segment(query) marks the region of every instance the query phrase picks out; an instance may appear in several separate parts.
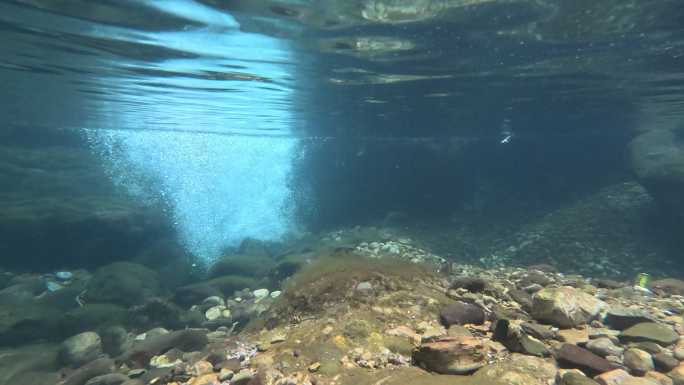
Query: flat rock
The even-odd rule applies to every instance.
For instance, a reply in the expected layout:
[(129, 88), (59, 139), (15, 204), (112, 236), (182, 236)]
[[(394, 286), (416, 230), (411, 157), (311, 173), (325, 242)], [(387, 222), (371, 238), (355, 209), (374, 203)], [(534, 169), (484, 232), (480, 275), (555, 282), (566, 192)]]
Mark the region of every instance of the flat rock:
[(616, 369), (611, 371), (604, 373), (596, 377), (597, 382), (601, 385), (659, 385), (659, 383), (653, 380), (647, 378), (630, 376), (630, 374), (625, 371), (621, 369)]
[(655, 319), (645, 311), (638, 309), (620, 307), (618, 308), (612, 308), (607, 312), (605, 320), (606, 324), (610, 325), (613, 329), (623, 330), (642, 322), (655, 322)]
[(541, 322), (547, 322), (563, 328), (570, 328), (580, 326), (598, 318), (600, 311), (607, 306), (605, 303), (591, 295), (569, 286), (564, 286), (556, 288), (546, 288), (539, 291), (533, 296), (533, 300), (532, 317)]
[(413, 353), (413, 360), (426, 369), (441, 374), (468, 374), (473, 372), (482, 367), (487, 363), (486, 356), (487, 349), (482, 340), (474, 337), (462, 336), (458, 337), (445, 337), (435, 341), (424, 343)]
[[(486, 366), (476, 372), (471, 378), (473, 384), (500, 385), (545, 385), (554, 384), (557, 370), (553, 362), (540, 358), (513, 353), (509, 359)], [(426, 384), (430, 384), (429, 380)]]
[(602, 337), (595, 339), (591, 340), (586, 344), (586, 348), (592, 352), (602, 357), (611, 356), (621, 356), (624, 350), (624, 349), (620, 347), (615, 345), (612, 340), (606, 337)]
[(569, 372), (564, 374), (560, 382), (560, 385), (598, 385), (598, 383), (592, 379), (587, 377), (582, 374), (573, 372)]
[(616, 368), (615, 364), (597, 355), (586, 349), (566, 343), (555, 351), (555, 356), (560, 366), (566, 368), (575, 368), (580, 370), (589, 376), (593, 376), (599, 374), (612, 370)]
[(656, 343), (663, 346), (667, 346), (675, 343), (679, 337), (677, 333), (669, 326), (658, 323), (650, 322), (646, 322), (637, 324), (623, 331), (620, 335), (620, 340), (627, 342), (639, 342), (648, 341)]
[(459, 301), (442, 308), (440, 312), (440, 321), (446, 329), (450, 327), (448, 326), (455, 325), (474, 324), (479, 325), (484, 323), (485, 319), (484, 311), (479, 306), (472, 304)]

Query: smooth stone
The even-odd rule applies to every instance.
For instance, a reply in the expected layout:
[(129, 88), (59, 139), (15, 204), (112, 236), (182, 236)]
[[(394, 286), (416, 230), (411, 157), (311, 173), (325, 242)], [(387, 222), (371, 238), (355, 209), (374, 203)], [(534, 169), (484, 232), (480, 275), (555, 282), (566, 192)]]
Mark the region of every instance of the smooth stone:
[(598, 383), (592, 379), (587, 377), (583, 374), (578, 373), (570, 371), (563, 375), (559, 385), (598, 385)]
[(369, 282), (364, 281), (357, 284), (356, 288), (356, 291), (367, 292), (371, 291), (373, 288), (371, 283)]
[(224, 299), (218, 296), (211, 296), (206, 298), (202, 301), (202, 305), (203, 304), (211, 306), (225, 306), (225, 302)]
[(458, 301), (447, 306), (441, 309), (440, 314), (440, 321), (446, 329), (453, 325), (475, 324), (479, 325), (484, 323), (485, 319), (484, 311), (479, 306), (472, 304)]
[(638, 342), (649, 341), (657, 343), (663, 346), (667, 346), (675, 343), (679, 337), (677, 333), (669, 326), (657, 323), (649, 322), (637, 324), (623, 331), (620, 335), (620, 340), (628, 342)]
[[(480, 369), (470, 377), (468, 384), (478, 384), (487, 385), (491, 384), (504, 385), (545, 385), (554, 384), (557, 373), (557, 369), (553, 363), (541, 358), (514, 353), (507, 359), (493, 364), (487, 365)], [(424, 384), (429, 384), (432, 382), (428, 379)], [(455, 379), (454, 384), (462, 383)]]
[(55, 273), (55, 277), (60, 280), (63, 281), (67, 281), (73, 278), (73, 273), (72, 273), (68, 271), (59, 271)]
[(269, 295), (270, 294), (268, 289), (262, 288), (263, 289), (258, 289), (253, 291), (253, 294), (256, 300), (259, 300), (268, 297)]
[(625, 351), (623, 357), (623, 362), (630, 370), (634, 374), (638, 376), (643, 376), (647, 372), (654, 369), (655, 367), (653, 360), (650, 354), (643, 350), (634, 348), (630, 348)]
[(65, 340), (60, 347), (59, 356), (60, 360), (65, 364), (74, 367), (78, 367), (86, 363), (97, 359), (102, 353), (102, 342), (100, 336), (94, 332), (83, 332)]
[(654, 371), (650, 371), (646, 373), (645, 378), (653, 381), (658, 385), (674, 385), (674, 383), (672, 379), (665, 374)]
[(254, 377), (254, 373), (253, 373), (249, 370), (241, 370), (241, 371), (234, 375), (230, 382), (231, 385), (246, 385), (251, 382)]
[(486, 349), (481, 340), (473, 337), (462, 336), (460, 337), (445, 337), (435, 341), (424, 343), (413, 353), (413, 360), (426, 369), (437, 373), (459, 375), (468, 374), (473, 372), (487, 364), (486, 355)]
[(675, 385), (684, 385), (684, 364), (679, 365), (669, 372), (667, 374), (673, 381)]
[(655, 322), (655, 319), (645, 311), (638, 309), (627, 308), (621, 307), (623, 308), (611, 308), (606, 314), (605, 323), (609, 325), (615, 329), (622, 330), (626, 329), (639, 323), (648, 322)]
[(270, 293), (271, 298), (275, 298), (274, 299), (279, 297), (282, 293), (282, 292), (277, 290)]
[(556, 332), (549, 326), (530, 322), (523, 322), (520, 327), (527, 333), (532, 336), (541, 340), (548, 340), (553, 338), (556, 336)]
[(589, 376), (593, 376), (599, 374), (610, 371), (616, 368), (616, 365), (608, 360), (597, 355), (586, 349), (584, 349), (575, 345), (564, 343), (555, 352), (556, 359), (561, 367), (570, 368), (575, 368), (580, 370)]
[(599, 314), (606, 306), (604, 302), (585, 292), (569, 286), (564, 286), (556, 288), (546, 288), (537, 292), (533, 297), (532, 317), (537, 320), (543, 322), (548, 322), (562, 328), (571, 328), (586, 324), (593, 320), (598, 318)]
[(124, 375), (120, 373), (111, 373), (107, 374), (101, 375), (92, 378), (85, 383), (85, 385), (120, 385), (129, 380), (128, 376)]
[(661, 352), (653, 355), (653, 359), (656, 370), (657, 369), (664, 372), (667, 372), (673, 369), (679, 365), (679, 360), (669, 354), (664, 352)]
[(586, 344), (586, 348), (592, 352), (602, 357), (611, 356), (619, 356), (623, 354), (624, 349), (614, 344), (613, 341), (606, 337), (602, 337), (590, 341)]
[(468, 277), (464, 276), (462, 277), (458, 277), (453, 280), (450, 286), (450, 289), (455, 290), (461, 288), (465, 289), (473, 293), (478, 293), (483, 291), (487, 285), (487, 283), (484, 279), (476, 277)]
[(214, 306), (210, 308), (205, 312), (205, 316), (207, 320), (212, 321), (217, 320), (215, 319), (221, 318), (222, 314), (222, 312), (225, 308), (225, 306), (221, 305), (217, 305), (219, 306)]

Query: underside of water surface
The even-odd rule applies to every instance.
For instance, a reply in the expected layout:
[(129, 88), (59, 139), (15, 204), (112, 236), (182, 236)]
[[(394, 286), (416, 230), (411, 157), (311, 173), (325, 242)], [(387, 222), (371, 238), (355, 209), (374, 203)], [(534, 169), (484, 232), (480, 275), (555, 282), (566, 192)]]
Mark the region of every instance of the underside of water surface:
[(684, 385), (684, 5), (681, 1), (443, 0), (170, 0), (85, 1), (9, 0), (0, 2), (0, 385), (450, 385)]

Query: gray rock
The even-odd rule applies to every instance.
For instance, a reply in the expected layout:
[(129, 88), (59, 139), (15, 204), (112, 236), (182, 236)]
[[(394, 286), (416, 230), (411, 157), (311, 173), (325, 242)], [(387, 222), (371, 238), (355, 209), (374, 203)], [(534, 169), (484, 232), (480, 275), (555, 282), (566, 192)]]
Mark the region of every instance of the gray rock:
[(106, 374), (94, 377), (87, 381), (84, 385), (120, 385), (129, 380), (127, 376), (120, 373), (109, 373), (111, 374)]
[(640, 309), (622, 308), (611, 308), (606, 315), (605, 322), (614, 329), (623, 330), (635, 325), (635, 324), (645, 322), (655, 322), (655, 319), (646, 312)]
[(601, 310), (606, 307), (605, 303), (588, 294), (569, 286), (565, 286), (557, 288), (546, 288), (536, 293), (533, 297), (533, 301), (532, 316), (537, 320), (543, 322), (548, 322), (560, 327), (569, 328), (585, 324), (597, 318)]
[(458, 301), (443, 308), (440, 312), (440, 320), (444, 327), (448, 328), (452, 325), (477, 324), (483, 324), (485, 320), (485, 315), (483, 310), (479, 306), (472, 304)]
[(624, 349), (620, 347), (615, 345), (609, 338), (605, 337), (601, 337), (596, 339), (591, 340), (586, 344), (586, 348), (592, 352), (602, 357), (611, 356), (619, 356), (623, 354)]
[(61, 362), (72, 367), (78, 367), (96, 359), (102, 354), (102, 344), (100, 336), (94, 332), (84, 332), (71, 337), (64, 341), (60, 347), (59, 356)]
[(599, 385), (599, 383), (590, 378), (586, 377), (586, 376), (579, 373), (572, 372), (568, 372), (563, 375), (559, 385)]
[(654, 342), (660, 345), (665, 346), (675, 343), (679, 337), (677, 333), (669, 326), (658, 323), (647, 322), (637, 324), (623, 331), (620, 335), (620, 340), (628, 342), (638, 342), (647, 341)]

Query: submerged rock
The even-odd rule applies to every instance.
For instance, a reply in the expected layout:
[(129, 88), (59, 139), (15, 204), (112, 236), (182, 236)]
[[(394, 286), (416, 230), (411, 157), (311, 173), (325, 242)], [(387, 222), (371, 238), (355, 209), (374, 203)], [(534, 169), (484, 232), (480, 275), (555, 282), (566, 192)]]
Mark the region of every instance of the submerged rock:
[(632, 373), (638, 376), (643, 376), (649, 371), (653, 370), (655, 366), (651, 355), (647, 352), (640, 349), (631, 348), (624, 351), (623, 361), (625, 365), (629, 368)]
[(598, 318), (600, 311), (607, 306), (606, 304), (590, 295), (572, 287), (566, 286), (556, 288), (550, 288), (542, 289), (533, 296), (533, 302), (532, 315), (536, 320), (544, 322), (549, 322), (559, 327), (568, 328), (579, 326)]
[(78, 367), (99, 357), (103, 353), (101, 338), (96, 332), (84, 332), (69, 338), (63, 342), (60, 348), (59, 357), (64, 364), (74, 367)]
[(620, 340), (628, 342), (642, 342), (647, 341), (654, 342), (663, 346), (674, 344), (678, 340), (679, 336), (670, 326), (652, 322), (643, 322), (635, 325), (623, 331), (620, 335)]
[(476, 372), (472, 377), (472, 384), (503, 385), (549, 385), (554, 384), (557, 372), (555, 365), (550, 361), (535, 357), (517, 354), (513, 354), (509, 359), (486, 366)]
[(606, 315), (605, 322), (615, 329), (622, 330), (626, 329), (638, 323), (647, 322), (655, 322), (655, 319), (644, 310), (627, 308), (611, 308)]
[(482, 341), (474, 337), (462, 336), (457, 337), (445, 337), (432, 342), (423, 343), (413, 354), (414, 361), (428, 370), (443, 374), (469, 374), (487, 364), (486, 355), (487, 349)]
[(574, 345), (565, 343), (556, 350), (554, 355), (556, 359), (561, 367), (578, 369), (590, 376), (592, 376), (612, 370), (616, 368), (615, 364), (595, 354), (590, 351)]
[(458, 301), (443, 308), (440, 312), (440, 321), (445, 328), (448, 328), (452, 325), (476, 324), (478, 325), (484, 323), (485, 319), (484, 311), (479, 306), (472, 304)]

